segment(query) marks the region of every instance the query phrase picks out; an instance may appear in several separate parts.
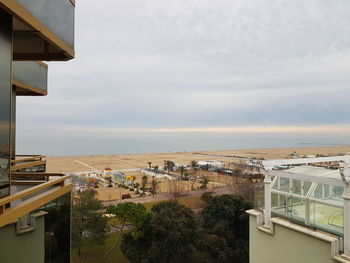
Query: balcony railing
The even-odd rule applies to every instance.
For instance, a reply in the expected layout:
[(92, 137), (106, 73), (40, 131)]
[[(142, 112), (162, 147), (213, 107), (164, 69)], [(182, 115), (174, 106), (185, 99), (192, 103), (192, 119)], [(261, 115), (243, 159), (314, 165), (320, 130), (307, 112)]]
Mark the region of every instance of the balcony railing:
[(72, 1), (68, 0), (16, 0), (16, 2), (23, 6), (26, 9), (37, 19), (49, 29), (63, 40), (67, 44), (72, 48), (74, 47), (74, 5)]
[(68, 60), (74, 58), (74, 19), (75, 5), (73, 0), (0, 0), (0, 8), (5, 10), (14, 17), (13, 22), (13, 56), (14, 60), (43, 60), (47, 61), (54, 60)]
[(41, 155), (16, 155), (16, 159), (12, 160), (11, 161), (11, 171), (14, 172), (18, 171), (19, 172), (45, 172), (46, 168), (46, 160), (44, 160), (45, 156)]
[(40, 96), (47, 95), (47, 86), (48, 66), (42, 62), (28, 61), (13, 61), (13, 78), (12, 83), (16, 90), (16, 95), (21, 96)]
[[(47, 181), (43, 182), (35, 181), (36, 186), (28, 187), (24, 190), (11, 195), (0, 199), (0, 227), (4, 226), (33, 211), (63, 195), (71, 191), (73, 187), (69, 181), (70, 175), (59, 174), (55, 173), (56, 174), (38, 173), (36, 176), (35, 173), (25, 173), (17, 174), (15, 173), (14, 175), (26, 176), (32, 178), (38, 176), (47, 178)], [(50, 177), (54, 177), (55, 178), (50, 180)], [(25, 180), (21, 181), (25, 183)], [(16, 183), (20, 184), (19, 182)]]

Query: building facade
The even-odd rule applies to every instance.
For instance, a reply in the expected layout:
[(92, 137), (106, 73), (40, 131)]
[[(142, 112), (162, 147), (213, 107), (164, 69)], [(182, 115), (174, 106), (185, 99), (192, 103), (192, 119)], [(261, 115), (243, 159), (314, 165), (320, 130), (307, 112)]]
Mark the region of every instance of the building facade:
[(46, 173), (46, 164), (45, 157), (40, 155), (17, 155), (16, 150), (16, 96), (47, 96), (47, 78), (48, 66), (40, 61), (65, 61), (74, 58), (74, 20), (75, 0), (0, 0), (0, 263), (43, 262), (70, 262), (71, 200), (71, 193), (72, 187), (69, 176), (57, 173)]
[[(246, 212), (250, 215), (250, 263), (276, 263), (280, 262), (287, 263), (321, 263), (350, 262), (350, 173), (349, 169), (350, 161), (350, 156), (327, 157), (263, 161), (264, 188), (256, 192), (255, 208)], [(337, 162), (339, 169), (326, 169), (322, 163)]]

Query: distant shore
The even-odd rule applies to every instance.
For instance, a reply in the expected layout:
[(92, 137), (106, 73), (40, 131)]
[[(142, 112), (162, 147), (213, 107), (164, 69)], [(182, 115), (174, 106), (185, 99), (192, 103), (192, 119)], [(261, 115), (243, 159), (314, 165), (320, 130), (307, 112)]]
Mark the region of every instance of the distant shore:
[[(153, 153), (131, 154), (111, 154), (105, 155), (71, 156), (47, 157), (47, 168), (48, 172), (69, 172), (90, 171), (94, 169), (101, 170), (107, 167), (111, 167), (113, 169), (127, 169), (144, 168), (148, 166), (148, 162), (151, 162), (152, 166), (163, 166), (164, 160), (172, 160), (180, 164), (187, 164), (192, 160), (217, 160), (227, 162), (241, 158), (249, 158), (260, 159), (258, 158), (270, 159), (289, 158), (292, 153), (303, 156), (310, 155), (343, 155), (349, 153), (350, 155), (350, 145), (348, 146), (331, 146), (287, 148), (272, 148), (233, 150), (207, 151), (180, 152), (176, 153)], [(231, 158), (227, 156), (235, 156)]]

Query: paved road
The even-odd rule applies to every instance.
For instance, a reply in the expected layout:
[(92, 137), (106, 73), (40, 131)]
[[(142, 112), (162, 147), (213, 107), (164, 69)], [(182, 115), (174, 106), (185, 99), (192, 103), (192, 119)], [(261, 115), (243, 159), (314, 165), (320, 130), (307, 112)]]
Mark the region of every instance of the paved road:
[[(107, 201), (103, 202), (104, 207), (105, 206), (114, 205), (125, 202), (144, 203), (145, 203), (168, 200), (174, 199), (174, 194), (172, 193), (159, 193), (161, 194), (157, 194), (154, 198), (151, 196), (143, 197), (128, 199), (111, 201)], [(208, 192), (212, 192), (212, 193), (220, 195), (225, 194), (231, 194), (233, 193), (233, 189), (230, 185), (225, 187), (215, 188), (211, 189), (201, 190), (183, 191), (179, 197), (190, 197), (201, 196), (203, 193)]]

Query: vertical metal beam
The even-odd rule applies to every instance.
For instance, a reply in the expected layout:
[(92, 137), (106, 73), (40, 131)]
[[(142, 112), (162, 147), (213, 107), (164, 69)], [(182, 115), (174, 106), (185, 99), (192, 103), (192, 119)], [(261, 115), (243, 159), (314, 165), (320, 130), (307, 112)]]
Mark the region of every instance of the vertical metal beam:
[(344, 190), (343, 196), (344, 202), (344, 218), (343, 216), (344, 224), (344, 229), (343, 227), (344, 235), (344, 252), (345, 256), (350, 257), (350, 187), (349, 183), (348, 183)]
[(264, 219), (264, 225), (269, 228), (271, 227), (271, 191), (272, 183), (271, 176), (266, 173), (264, 173), (264, 198), (265, 202)]
[(16, 157), (16, 91), (14, 87), (12, 90), (11, 110), (11, 149), (11, 159), (15, 159)]
[(10, 190), (10, 170), (11, 148), (11, 111), (12, 89), (12, 60), (13, 56), (12, 45), (13, 41), (12, 34), (12, 16), (5, 12), (4, 10), (0, 9), (0, 81), (0, 197), (8, 195)]

